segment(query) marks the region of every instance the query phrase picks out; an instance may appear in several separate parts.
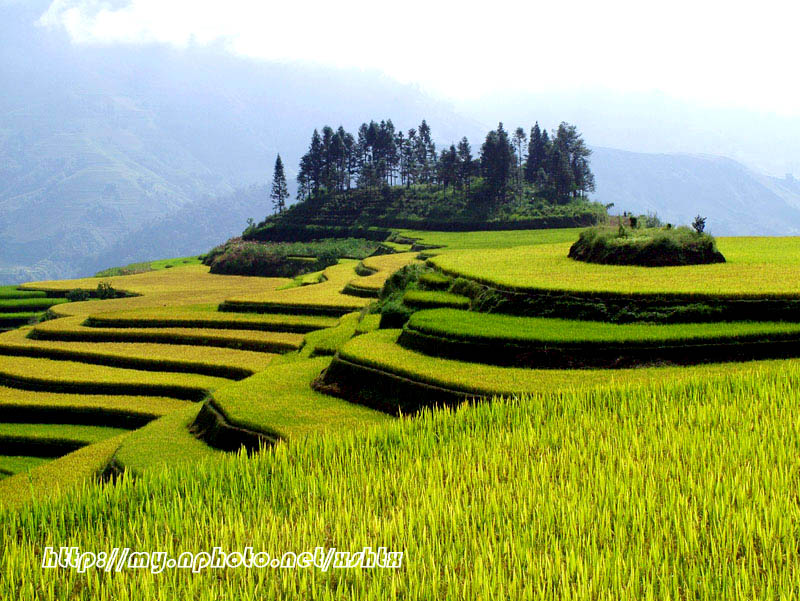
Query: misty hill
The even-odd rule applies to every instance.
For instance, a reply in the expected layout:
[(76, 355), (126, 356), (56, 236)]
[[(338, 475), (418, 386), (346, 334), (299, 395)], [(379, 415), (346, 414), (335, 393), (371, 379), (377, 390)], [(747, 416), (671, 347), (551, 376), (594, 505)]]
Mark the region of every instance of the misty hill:
[[(0, 283), (83, 275), (113, 264), (203, 252), (244, 228), (246, 218), (264, 219), (270, 203), (251, 185), (268, 182), (276, 152), (281, 151), (292, 188), (299, 159), (307, 147), (307, 132), (327, 122), (353, 129), (365, 118), (393, 117), (396, 127), (406, 129), (427, 118), (439, 148), (467, 135), (477, 150), (488, 127), (417, 90), (375, 73), (288, 64), (271, 64), (233, 57), (221, 48), (175, 49), (157, 46), (75, 46), (62, 34), (33, 25), (50, 2), (0, 3), (0, 93)], [(800, 187), (797, 182), (763, 176), (731, 160), (700, 156), (636, 153), (596, 148), (592, 163), (597, 182), (596, 200), (615, 203), (617, 210), (654, 211), (672, 222), (687, 222), (698, 212), (709, 217), (709, 227), (717, 234), (790, 234), (800, 232)], [(495, 106), (469, 112), (492, 128), (501, 117), (508, 127), (530, 126), (535, 118), (551, 128), (557, 116), (578, 124), (591, 144), (605, 141), (590, 113), (581, 113), (572, 105), (552, 101), (543, 113), (535, 103), (520, 100), (515, 106)], [(627, 138), (620, 142), (641, 148), (642, 144)]]
[(708, 228), (716, 235), (800, 235), (800, 182), (792, 178), (782, 179), (761, 175), (733, 160), (720, 157), (676, 154), (656, 154), (636, 153), (605, 148), (593, 148), (592, 167), (596, 177), (597, 187), (594, 198), (604, 203), (615, 202), (614, 212), (630, 211), (637, 213), (655, 212), (665, 221), (677, 224), (688, 224), (698, 213), (708, 218)]
[[(389, 106), (399, 125), (409, 127), (423, 115), (443, 134), (478, 131), (476, 125), (416, 90), (374, 73), (264, 63), (233, 57), (219, 48), (198, 48), (181, 51), (165, 47), (89, 47), (72, 45), (64, 35), (33, 25), (48, 3), (0, 4), (0, 85), (6, 92), (0, 98), (0, 283), (34, 278), (82, 275), (87, 256), (98, 256), (119, 246), (132, 233), (172, 214), (178, 220), (182, 208), (202, 199), (230, 194), (236, 189), (268, 180), (277, 150), (290, 157), (288, 175), (293, 183), (296, 162), (308, 141), (297, 135), (327, 121), (354, 127), (365, 114), (380, 116)], [(224, 198), (212, 212), (225, 210)], [(253, 218), (264, 218), (267, 204)], [(167, 248), (152, 249), (161, 257)]]

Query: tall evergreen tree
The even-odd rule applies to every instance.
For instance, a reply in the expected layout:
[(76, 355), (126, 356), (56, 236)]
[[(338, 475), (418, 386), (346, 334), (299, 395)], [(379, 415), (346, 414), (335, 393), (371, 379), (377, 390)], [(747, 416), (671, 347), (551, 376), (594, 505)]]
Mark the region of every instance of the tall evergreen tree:
[(272, 201), (274, 212), (281, 213), (286, 209), (286, 205), (289, 195), (285, 173), (283, 163), (279, 154), (278, 155), (275, 164), (273, 174), (272, 188), (270, 196)]
[(518, 190), (521, 196), (522, 190), (523, 168), (523, 163), (525, 159), (524, 155), (523, 146), (527, 138), (524, 130), (522, 127), (518, 127), (515, 131), (513, 138), (513, 140), (517, 156), (517, 168), (516, 177)]
[(514, 169), (515, 162), (515, 152), (508, 135), (501, 122), (496, 130), (489, 132), (481, 150), (481, 167), (485, 178), (493, 197), (498, 198), (503, 201), (506, 199), (507, 188)]
[(470, 180), (473, 174), (473, 160), (471, 147), (468, 139), (464, 136), (457, 146), (458, 162), (458, 180), (461, 187), (466, 189), (468, 195), (470, 187)]
[(540, 170), (545, 168), (547, 157), (547, 131), (543, 133), (537, 121), (531, 130), (528, 147), (528, 155), (525, 167), (525, 179), (528, 183), (540, 185), (542, 182), (537, 181)]

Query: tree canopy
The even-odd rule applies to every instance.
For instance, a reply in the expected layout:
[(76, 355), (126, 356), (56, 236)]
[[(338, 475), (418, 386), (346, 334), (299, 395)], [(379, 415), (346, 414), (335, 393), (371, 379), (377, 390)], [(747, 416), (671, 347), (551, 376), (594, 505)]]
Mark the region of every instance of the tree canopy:
[(483, 201), (504, 202), (511, 199), (538, 198), (557, 204), (563, 204), (594, 190), (594, 178), (589, 165), (590, 152), (576, 126), (563, 122), (550, 135), (535, 122), (528, 136), (521, 126), (510, 134), (501, 123), (486, 135), (477, 158), (473, 157), (470, 142), (466, 137), (438, 151), (430, 127), (424, 119), (419, 125), (404, 132), (396, 128), (391, 119), (362, 123), (354, 136), (339, 125), (337, 129), (327, 126), (313, 132), (308, 149), (301, 159), (297, 179), (299, 200), (320, 195), (346, 195), (352, 189), (372, 190), (385, 186), (424, 186), (435, 187), (453, 195), (459, 193), (469, 197), (480, 187)]

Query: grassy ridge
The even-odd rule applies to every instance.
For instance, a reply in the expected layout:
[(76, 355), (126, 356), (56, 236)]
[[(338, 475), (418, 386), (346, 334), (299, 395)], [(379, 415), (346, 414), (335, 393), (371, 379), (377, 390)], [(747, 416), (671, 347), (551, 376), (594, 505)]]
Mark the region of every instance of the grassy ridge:
[[(84, 416), (100, 416), (101, 424), (109, 422), (108, 414), (136, 416), (147, 420), (161, 416), (187, 406), (187, 401), (164, 397), (141, 396), (69, 394), (26, 390), (4, 387), (0, 387), (0, 414), (6, 422), (23, 411), (29, 414), (40, 412), (39, 422), (46, 423), (52, 421), (52, 416), (58, 415), (65, 423), (88, 423)], [(74, 416), (70, 419), (65, 418), (66, 412), (72, 412)]]
[(112, 342), (87, 342), (31, 339), (26, 336), (31, 329), (20, 329), (0, 335), (0, 355), (37, 357), (151, 371), (195, 373), (231, 379), (241, 379), (265, 368), (273, 358), (275, 354), (226, 348), (167, 344)]
[(24, 357), (0, 356), (0, 383), (6, 386), (28, 390), (40, 390), (48, 392), (63, 392), (89, 394), (109, 394), (161, 396), (190, 400), (199, 400), (228, 380), (195, 374), (148, 372), (145, 379), (141, 371), (65, 361), (57, 361)]
[(34, 320), (40, 317), (43, 313), (35, 312), (21, 312), (17, 313), (0, 313), (0, 329), (7, 329), (14, 328), (31, 323)]
[(358, 327), (360, 315), (359, 313), (351, 313), (341, 317), (337, 326), (308, 333), (305, 337), (302, 348), (300, 350), (300, 356), (308, 358), (320, 355), (332, 355), (348, 340), (354, 336)]
[(16, 298), (12, 299), (4, 299), (0, 300), (0, 312), (4, 313), (27, 312), (35, 312), (44, 311), (53, 306), (69, 302), (67, 299), (55, 298)]
[(210, 447), (193, 435), (189, 430), (200, 409), (200, 405), (192, 405), (173, 412), (131, 433), (122, 441), (113, 458), (113, 462), (118, 468), (138, 473), (168, 465), (175, 465), (183, 462), (194, 463), (210, 458), (218, 458), (222, 453)]
[[(2, 593), (26, 601), (44, 589), (63, 599), (78, 588), (95, 598), (216, 598), (422, 599), (755, 599), (792, 598), (800, 573), (800, 500), (795, 492), (800, 488), (800, 378), (796, 367), (787, 373), (728, 374), (713, 380), (544, 395), (432, 413), (358, 433), (332, 432), (285, 445), (251, 459), (235, 456), (121, 480), (115, 487), (85, 488), (60, 501), (41, 500), (36, 507), (3, 514), (0, 523), (4, 540)], [(326, 544), (342, 550), (381, 546), (405, 552), (402, 570), (229, 570), (222, 579), (216, 571), (157, 578), (133, 569), (108, 578), (87, 577), (72, 570), (41, 570), (41, 548), (66, 544), (94, 550), (99, 539), (111, 545), (158, 549), (176, 557), (181, 551), (250, 546), (276, 553)]]
[(518, 317), (505, 315), (480, 313), (443, 308), (416, 312), (409, 320), (407, 328), (430, 334), (458, 340), (472, 340), (501, 343), (514, 342), (585, 346), (590, 344), (647, 345), (662, 343), (683, 344), (757, 340), (796, 340), (800, 335), (800, 324), (781, 322), (750, 322), (671, 324), (616, 324), (597, 322), (559, 319)]
[(312, 359), (303, 359), (274, 366), (244, 381), (221, 388), (214, 393), (213, 402), (231, 424), (257, 432), (264, 432), (288, 440), (296, 439), (327, 430), (340, 431), (357, 429), (391, 420), (389, 416), (312, 390), (310, 384), (330, 362), (329, 358), (320, 357)]
[(46, 297), (46, 293), (39, 291), (31, 291), (21, 290), (16, 286), (9, 285), (5, 286), (0, 286), (0, 300), (13, 299), (19, 299), (42, 298)]
[(749, 298), (777, 297), (800, 298), (800, 238), (719, 238), (718, 245), (728, 262), (721, 264), (652, 268), (647, 267), (600, 265), (571, 260), (567, 256), (569, 244), (539, 245), (513, 248), (446, 252), (432, 258), (430, 262), (447, 273), (463, 276), (491, 286), (520, 292), (563, 291), (582, 293), (604, 293), (637, 296), (647, 295), (682, 296), (697, 298), (720, 297)]
[(470, 305), (470, 299), (466, 297), (459, 295), (441, 291), (409, 290), (403, 294), (402, 300), (404, 304), (410, 307), (419, 308), (446, 307), (468, 309)]
[(12, 423), (8, 424), (0, 423), (0, 446), (7, 455), (22, 455), (49, 458), (62, 456), (86, 446), (91, 445), (124, 433), (127, 429), (104, 426), (65, 424)]
[(204, 305), (197, 309), (190, 307), (183, 309), (177, 307), (166, 310), (149, 309), (98, 314), (87, 318), (86, 325), (94, 327), (131, 328), (176, 327), (214, 329), (225, 329), (275, 331), (302, 333), (336, 325), (336, 318), (321, 316), (287, 315), (220, 313), (216, 312), (216, 306)]
[(0, 456), (0, 479), (12, 475), (23, 472), (27, 472), (31, 469), (39, 466), (46, 462), (46, 458), (23, 456)]
[(654, 364), (674, 364), (689, 365), (702, 363), (759, 359), (800, 357), (800, 324), (777, 322), (741, 322), (710, 324), (620, 324), (545, 318), (530, 318), (442, 309), (413, 313), (398, 340), (401, 346), (433, 356), (480, 363), (537, 368), (621, 367)]
[[(562, 391), (599, 386), (619, 386), (631, 383), (647, 383), (666, 379), (680, 381), (694, 376), (710, 378), (727, 374), (758, 373), (762, 371), (773, 374), (786, 370), (800, 369), (800, 361), (793, 360), (775, 361), (759, 361), (737, 364), (715, 364), (686, 367), (660, 367), (612, 370), (585, 370), (555, 369), (539, 370), (496, 366), (431, 357), (396, 345), (399, 330), (381, 330), (353, 338), (339, 350), (338, 357), (353, 363), (424, 383), (470, 394), (489, 396), (500, 394), (508, 395), (549, 391)], [(391, 398), (391, 389), (385, 394)]]
[(31, 332), (31, 337), (42, 340), (51, 340), (89, 342), (125, 342), (220, 347), (272, 353), (296, 350), (302, 342), (303, 335), (294, 333), (251, 330), (234, 330), (211, 328), (207, 329), (199, 328), (107, 328), (82, 326), (82, 317), (74, 317), (47, 321), (36, 325)]
[(192, 257), (186, 257), (160, 260), (148, 262), (133, 263), (122, 267), (115, 267), (103, 270), (94, 275), (98, 278), (115, 276), (130, 275), (165, 269), (169, 269), (180, 266), (201, 264), (200, 257), (194, 256)]
[(125, 432), (125, 430), (100, 426), (63, 424), (38, 424), (16, 423), (8, 424), (0, 423), (0, 441), (6, 443), (11, 439), (19, 438), (60, 441), (73, 441), (84, 445), (94, 443)]
[(0, 510), (7, 509), (14, 510), (37, 499), (52, 502), (60, 498), (62, 494), (81, 485), (85, 486), (100, 474), (108, 465), (120, 444), (130, 433), (122, 434), (85, 447), (26, 472), (0, 480)]

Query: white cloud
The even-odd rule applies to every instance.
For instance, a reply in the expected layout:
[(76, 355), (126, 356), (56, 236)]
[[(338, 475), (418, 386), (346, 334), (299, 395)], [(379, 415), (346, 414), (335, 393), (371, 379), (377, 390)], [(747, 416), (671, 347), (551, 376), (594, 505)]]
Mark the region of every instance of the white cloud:
[(41, 19), (42, 25), (65, 28), (76, 43), (134, 43), (205, 44), (222, 40), (234, 53), (273, 60), (298, 60), (379, 69), (402, 80), (415, 82), (449, 97), (474, 97), (504, 89), (536, 91), (602, 87), (622, 91), (661, 90), (671, 95), (710, 103), (800, 113), (800, 85), (796, 64), (796, 39), (800, 8), (794, 3), (765, 0), (757, 4), (714, 0), (675, 0), (671, 3), (636, 0), (623, 0), (526, 3), (504, 0), (472, 6), (464, 2), (409, 0), (401, 4), (361, 0), (314, 2), (300, 0), (277, 4), (255, 0), (130, 0), (116, 3), (100, 0), (55, 0)]

